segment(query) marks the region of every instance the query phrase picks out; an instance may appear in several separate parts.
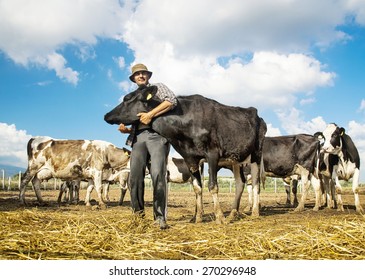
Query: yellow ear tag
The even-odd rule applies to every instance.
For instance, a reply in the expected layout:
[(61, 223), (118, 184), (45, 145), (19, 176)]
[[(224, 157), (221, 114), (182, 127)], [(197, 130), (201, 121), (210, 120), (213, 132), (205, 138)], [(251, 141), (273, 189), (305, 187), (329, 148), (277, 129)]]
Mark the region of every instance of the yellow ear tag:
[(146, 99), (148, 100), (152, 98), (152, 94), (150, 93), (148, 94)]
[(125, 152), (125, 155), (129, 157), (129, 153), (127, 152)]
[(344, 134), (343, 130), (340, 135), (341, 136), (345, 135)]

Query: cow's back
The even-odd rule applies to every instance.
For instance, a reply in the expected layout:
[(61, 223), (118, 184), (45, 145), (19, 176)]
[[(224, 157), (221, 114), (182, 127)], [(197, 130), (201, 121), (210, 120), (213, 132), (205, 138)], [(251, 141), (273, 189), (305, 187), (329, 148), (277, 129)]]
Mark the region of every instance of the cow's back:
[(319, 149), (319, 141), (311, 135), (303, 134), (297, 134), (299, 135), (294, 135), (271, 137), (265, 137), (262, 151), (265, 169), (265, 172), (274, 176), (285, 177), (293, 174), (295, 166), (301, 166), (311, 173), (314, 171), (316, 155), (318, 157)]
[(155, 119), (153, 123), (153, 128), (167, 138), (178, 152), (183, 155), (188, 151), (193, 151), (194, 155), (204, 157), (208, 146), (218, 150), (220, 158), (228, 158), (236, 160), (244, 160), (258, 144), (257, 139), (259, 132), (264, 135), (266, 131), (266, 125), (264, 121), (258, 117), (256, 108), (243, 108), (224, 105), (213, 100), (199, 95), (193, 95), (189, 96), (178, 96), (179, 107), (174, 110)]

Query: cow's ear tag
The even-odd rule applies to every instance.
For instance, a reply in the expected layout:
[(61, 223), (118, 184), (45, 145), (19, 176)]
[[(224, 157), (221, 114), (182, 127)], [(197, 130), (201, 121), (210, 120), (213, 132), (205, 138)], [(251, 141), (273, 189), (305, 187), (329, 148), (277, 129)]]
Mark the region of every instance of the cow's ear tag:
[(125, 155), (129, 157), (129, 153), (127, 152), (125, 152)]
[(150, 93), (149, 92), (146, 98), (146, 100), (150, 100), (152, 98), (152, 94)]
[(345, 135), (344, 134), (343, 130), (340, 135), (341, 136)]

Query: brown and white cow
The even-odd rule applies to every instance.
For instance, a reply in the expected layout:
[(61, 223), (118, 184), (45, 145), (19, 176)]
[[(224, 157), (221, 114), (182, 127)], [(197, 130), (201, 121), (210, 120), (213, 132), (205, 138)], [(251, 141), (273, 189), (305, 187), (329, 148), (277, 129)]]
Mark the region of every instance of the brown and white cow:
[(108, 142), (97, 140), (58, 140), (47, 137), (35, 137), (30, 139), (27, 146), (28, 160), (28, 167), (21, 181), (19, 198), (21, 203), (25, 205), (25, 188), (31, 180), (39, 203), (43, 203), (40, 188), (41, 181), (53, 178), (58, 178), (64, 180), (75, 180), (79, 179), (84, 180), (92, 179), (99, 198), (99, 204), (105, 205), (101, 194), (103, 173), (107, 172), (111, 169), (117, 170), (121, 170), (125, 168), (129, 160), (128, 150), (119, 148)]

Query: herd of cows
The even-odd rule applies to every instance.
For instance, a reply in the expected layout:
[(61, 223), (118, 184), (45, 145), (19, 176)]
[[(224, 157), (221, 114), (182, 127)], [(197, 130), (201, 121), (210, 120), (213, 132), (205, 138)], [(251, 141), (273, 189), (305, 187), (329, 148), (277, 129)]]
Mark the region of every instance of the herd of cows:
[[(352, 178), (352, 188), (357, 212), (363, 213), (359, 197), (359, 176), (360, 160), (358, 152), (353, 142), (344, 129), (332, 123), (323, 131), (313, 135), (303, 134), (273, 137), (265, 137), (267, 129), (265, 121), (259, 117), (255, 108), (244, 108), (227, 106), (199, 95), (178, 96), (178, 104), (175, 109), (153, 120), (151, 128), (166, 138), (183, 159), (168, 158), (168, 180), (176, 183), (190, 181), (193, 185), (196, 196), (196, 209), (194, 217), (195, 222), (201, 222), (203, 213), (202, 192), (202, 167), (204, 162), (208, 163), (209, 175), (208, 188), (212, 196), (216, 221), (220, 223), (226, 221), (218, 200), (218, 191), (217, 174), (220, 168), (232, 169), (236, 184), (235, 197), (232, 207), (231, 215), (235, 215), (239, 208), (241, 198), (245, 184), (249, 183), (249, 189), (252, 215), (259, 216), (260, 188), (264, 183), (266, 176), (283, 178), (286, 182), (301, 180), (303, 188), (302, 195), (295, 210), (303, 211), (308, 190), (311, 184), (316, 197), (314, 210), (318, 210), (323, 203), (343, 211), (340, 180), (348, 180)], [(43, 202), (40, 190), (41, 181), (53, 178), (65, 179), (65, 184), (60, 191), (59, 202), (63, 191), (74, 185), (77, 191), (81, 180), (89, 182), (85, 201), (86, 205), (90, 205), (90, 193), (94, 187), (97, 192), (100, 205), (104, 205), (107, 199), (108, 187), (104, 187), (104, 198), (102, 194), (103, 183), (119, 183), (122, 188), (120, 202), (122, 202), (126, 191), (129, 171), (129, 151), (124, 148), (119, 148), (108, 142), (95, 140), (58, 140), (47, 137), (34, 137), (27, 143), (28, 167), (21, 181), (19, 198), (21, 203), (25, 204), (25, 187), (31, 181), (39, 202)], [(153, 86), (127, 94), (122, 103), (105, 115), (104, 120), (110, 124), (133, 124), (139, 120), (137, 116), (138, 112), (146, 112), (157, 106), (160, 101), (155, 96), (157, 88)]]

